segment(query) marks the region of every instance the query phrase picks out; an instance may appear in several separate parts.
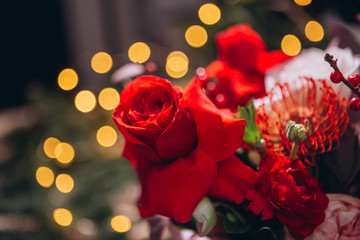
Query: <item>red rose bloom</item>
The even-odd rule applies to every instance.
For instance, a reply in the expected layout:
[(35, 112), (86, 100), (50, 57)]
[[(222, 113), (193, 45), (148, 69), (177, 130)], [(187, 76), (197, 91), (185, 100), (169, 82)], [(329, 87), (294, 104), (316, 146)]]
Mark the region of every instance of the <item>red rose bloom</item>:
[(140, 213), (144, 218), (156, 214), (167, 216), (179, 222), (185, 222), (189, 221), (195, 208), (202, 198), (207, 194), (233, 201), (240, 202), (244, 201), (244, 194), (249, 188), (253, 188), (257, 180), (257, 174), (233, 155), (241, 143), (244, 130), (245, 121), (225, 117), (203, 93), (197, 82), (190, 83), (183, 95), (180, 88), (173, 85), (167, 80), (152, 76), (141, 76), (133, 81), (122, 91), (119, 105), (114, 111), (113, 119), (126, 140), (125, 148), (123, 154), (137, 169), (142, 187), (142, 194), (140, 202)]
[(254, 72), (264, 74), (267, 69), (275, 65), (291, 58), (283, 53), (282, 51), (268, 51), (265, 44), (259, 34), (254, 31), (248, 24), (238, 24), (230, 27), (224, 31), (217, 34), (215, 38), (218, 47), (219, 59), (220, 60), (224, 61), (232, 68), (247, 72)]
[(233, 111), (236, 111), (237, 107), (244, 105), (252, 98), (257, 98), (265, 96), (264, 74), (267, 69), (290, 58), (281, 51), (267, 51), (265, 44), (261, 38), (249, 25), (244, 24), (240, 24), (231, 27), (224, 31), (217, 34), (215, 39), (218, 46), (219, 60), (212, 63), (203, 71), (198, 71), (196, 78), (200, 79), (208, 97), (214, 102), (217, 107), (222, 108), (229, 108)]
[(321, 190), (317, 180), (311, 176), (305, 166), (299, 161), (293, 161), (287, 158), (271, 155), (267, 155), (266, 159), (264, 159), (259, 168), (259, 179), (258, 190), (249, 190), (246, 196), (247, 199), (253, 201), (247, 208), (257, 214), (263, 211), (262, 220), (271, 219), (275, 211), (276, 216), (282, 223), (286, 224), (292, 235), (297, 239), (303, 239), (312, 233), (316, 227), (324, 221), (325, 217), (324, 212), (328, 205), (329, 200)]

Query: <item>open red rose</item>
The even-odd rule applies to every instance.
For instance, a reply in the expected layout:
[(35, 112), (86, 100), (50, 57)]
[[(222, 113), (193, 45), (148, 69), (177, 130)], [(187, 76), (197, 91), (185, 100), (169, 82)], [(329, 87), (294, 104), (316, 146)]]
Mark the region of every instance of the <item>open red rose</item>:
[(263, 211), (262, 220), (272, 218), (274, 213), (279, 220), (287, 226), (291, 234), (297, 239), (303, 239), (312, 233), (316, 227), (324, 221), (325, 217), (324, 212), (328, 205), (329, 200), (321, 190), (317, 180), (311, 176), (305, 166), (299, 161), (293, 161), (287, 158), (272, 155), (268, 155), (263, 161), (259, 168), (259, 179), (258, 190), (249, 190), (246, 196), (247, 200), (254, 201), (247, 208), (257, 214)]
[(142, 194), (140, 202), (140, 212), (143, 217), (159, 214), (169, 217), (179, 222), (185, 222), (189, 221), (195, 208), (204, 196), (210, 195), (240, 203), (244, 200), (244, 196), (247, 190), (255, 186), (257, 179), (257, 173), (248, 167), (233, 154), (241, 144), (244, 130), (245, 121), (225, 117), (205, 95), (196, 81), (189, 84), (184, 93), (177, 87), (173, 85), (167, 80), (152, 76), (141, 76), (127, 85), (121, 94), (120, 104), (114, 111), (113, 119), (126, 140), (125, 148), (123, 154), (137, 169), (142, 187)]

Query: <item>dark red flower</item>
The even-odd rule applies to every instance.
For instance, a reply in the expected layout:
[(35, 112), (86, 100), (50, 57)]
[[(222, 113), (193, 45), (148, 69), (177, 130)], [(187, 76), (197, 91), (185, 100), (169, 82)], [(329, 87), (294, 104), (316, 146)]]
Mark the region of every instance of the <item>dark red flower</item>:
[(126, 139), (125, 149), (123, 154), (137, 169), (142, 187), (140, 210), (143, 217), (159, 214), (172, 218), (179, 222), (185, 222), (189, 221), (196, 206), (205, 195), (210, 195), (241, 203), (244, 199), (244, 195), (249, 188), (253, 188), (257, 180), (257, 173), (248, 167), (241, 161), (234, 156), (234, 152), (241, 145), (245, 121), (227, 117), (206, 97), (196, 81), (190, 83), (183, 94), (180, 88), (173, 85), (167, 80), (152, 76), (141, 76), (133, 81), (122, 91), (119, 106), (115, 109), (113, 118), (119, 129)]
[(260, 134), (266, 141), (268, 151), (272, 154), (285, 156), (289, 156), (290, 151), (293, 143), (288, 140), (285, 132), (288, 121), (291, 120), (304, 125), (306, 120), (310, 123), (311, 132), (308, 138), (300, 144), (299, 150), (297, 155), (299, 159), (303, 159), (335, 149), (339, 146), (339, 137), (345, 132), (349, 120), (347, 113), (347, 103), (345, 99), (340, 99), (340, 96), (334, 92), (333, 88), (327, 84), (325, 80), (320, 80), (316, 81), (308, 78), (300, 78), (295, 82), (276, 85), (269, 94), (268, 97), (263, 99), (263, 103), (257, 109), (256, 121)]
[(303, 239), (312, 233), (316, 227), (324, 221), (325, 217), (324, 211), (327, 207), (329, 201), (325, 194), (321, 191), (319, 184), (316, 179), (311, 176), (306, 168), (301, 161), (294, 161), (284, 157), (271, 155), (267, 155), (259, 167), (259, 177), (258, 190), (249, 190), (246, 196), (247, 200), (254, 201), (247, 208), (257, 214), (263, 211), (262, 219), (264, 220), (272, 218), (274, 213), (279, 220), (286, 225), (293, 236), (297, 239)]

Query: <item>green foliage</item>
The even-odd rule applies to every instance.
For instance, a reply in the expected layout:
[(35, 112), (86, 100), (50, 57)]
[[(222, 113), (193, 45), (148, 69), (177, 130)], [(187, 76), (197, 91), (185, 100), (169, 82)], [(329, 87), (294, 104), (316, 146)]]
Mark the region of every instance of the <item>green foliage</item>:
[(237, 118), (241, 118), (246, 120), (246, 122), (243, 140), (248, 143), (253, 144), (257, 143), (261, 138), (261, 136), (257, 128), (255, 121), (255, 117), (256, 111), (252, 101), (251, 101), (244, 107), (238, 107), (238, 112), (241, 116), (239, 117), (235, 115), (234, 117)]

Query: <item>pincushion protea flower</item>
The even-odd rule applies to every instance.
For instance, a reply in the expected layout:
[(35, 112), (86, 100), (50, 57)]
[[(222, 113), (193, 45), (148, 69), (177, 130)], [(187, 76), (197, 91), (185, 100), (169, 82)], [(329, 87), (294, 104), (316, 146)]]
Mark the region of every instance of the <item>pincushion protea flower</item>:
[(300, 143), (297, 159), (314, 159), (315, 154), (320, 154), (335, 149), (339, 146), (339, 137), (345, 132), (349, 120), (347, 113), (347, 103), (344, 97), (342, 100), (339, 95), (327, 84), (325, 80), (315, 80), (311, 78), (299, 78), (296, 82), (290, 83), (279, 84), (274, 87), (267, 97), (263, 99), (261, 105), (257, 108), (256, 121), (260, 133), (265, 140), (267, 149), (270, 153), (283, 156), (289, 156), (293, 142), (289, 141), (286, 135), (286, 129), (287, 123), (291, 120), (300, 124), (309, 125), (310, 129), (306, 140)]

